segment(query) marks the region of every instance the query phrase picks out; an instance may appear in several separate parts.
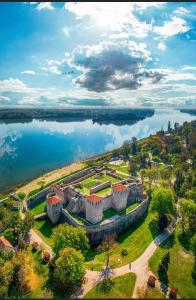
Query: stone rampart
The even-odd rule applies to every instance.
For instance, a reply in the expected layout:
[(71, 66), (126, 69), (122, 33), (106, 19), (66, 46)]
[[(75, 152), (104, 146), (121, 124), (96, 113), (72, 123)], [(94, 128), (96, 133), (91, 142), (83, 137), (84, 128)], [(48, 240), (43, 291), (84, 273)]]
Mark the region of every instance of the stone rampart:
[(108, 182), (105, 182), (94, 187), (91, 187), (89, 190), (90, 194), (96, 193), (97, 192), (101, 190), (111, 186), (111, 181), (106, 181)]
[(149, 199), (148, 201), (148, 198), (142, 202), (139, 206), (132, 211), (125, 215), (116, 215), (113, 217), (98, 224), (92, 225), (91, 224), (87, 225), (81, 224), (81, 222), (75, 219), (70, 215), (66, 211), (62, 210), (61, 217), (61, 221), (62, 223), (67, 222), (73, 226), (77, 227), (80, 226), (84, 228), (85, 228), (91, 244), (94, 245), (98, 244), (103, 238), (105, 234), (109, 234), (114, 233), (120, 234), (124, 231), (128, 229), (131, 225), (135, 224), (141, 218), (146, 214), (148, 207)]

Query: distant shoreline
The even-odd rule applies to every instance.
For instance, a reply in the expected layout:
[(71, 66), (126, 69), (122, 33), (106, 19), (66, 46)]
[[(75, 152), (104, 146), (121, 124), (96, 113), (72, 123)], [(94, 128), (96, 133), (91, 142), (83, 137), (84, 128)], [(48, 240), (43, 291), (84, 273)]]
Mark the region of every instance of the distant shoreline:
[(127, 109), (121, 108), (119, 109), (115, 108), (111, 109), (107, 108), (93, 109), (28, 109), (23, 108), (23, 109), (16, 108), (14, 109), (0, 109), (0, 123), (6, 123), (4, 124), (21, 122), (24, 123), (28, 123), (33, 121), (33, 119), (39, 120), (54, 121), (62, 122), (79, 121), (92, 120), (93, 123), (104, 124), (129, 125), (131, 125), (138, 121), (145, 119), (147, 117), (152, 117), (156, 111), (153, 109)]

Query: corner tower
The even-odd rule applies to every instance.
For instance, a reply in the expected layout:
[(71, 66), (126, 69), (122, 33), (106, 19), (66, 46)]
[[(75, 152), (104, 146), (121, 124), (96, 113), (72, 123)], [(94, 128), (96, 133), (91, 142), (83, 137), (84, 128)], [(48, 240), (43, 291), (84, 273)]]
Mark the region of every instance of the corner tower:
[(129, 187), (125, 185), (121, 184), (117, 184), (112, 186), (112, 200), (113, 208), (118, 211), (125, 209), (127, 205), (127, 201), (129, 192)]
[(98, 196), (94, 194), (93, 194), (86, 196), (86, 220), (92, 223), (93, 224), (95, 224), (101, 221), (102, 221), (103, 209), (102, 197)]
[(60, 217), (61, 210), (63, 206), (63, 202), (59, 197), (54, 194), (49, 194), (47, 197), (47, 214), (49, 218), (53, 224), (57, 222), (59, 222), (58, 221)]

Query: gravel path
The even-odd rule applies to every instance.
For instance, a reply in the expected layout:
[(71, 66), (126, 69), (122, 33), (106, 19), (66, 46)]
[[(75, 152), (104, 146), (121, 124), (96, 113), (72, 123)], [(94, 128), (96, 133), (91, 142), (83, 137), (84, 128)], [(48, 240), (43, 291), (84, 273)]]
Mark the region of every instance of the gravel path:
[(102, 272), (86, 270), (86, 281), (84, 285), (73, 295), (73, 298), (83, 298), (85, 295), (87, 293), (99, 282), (103, 279), (104, 275), (109, 276), (112, 278), (116, 277), (132, 272), (136, 274), (136, 281), (133, 294), (133, 298), (137, 298), (137, 289), (146, 285), (149, 275), (153, 273), (149, 271), (148, 265), (148, 261), (160, 244), (173, 232), (174, 228), (173, 226), (173, 228), (169, 230), (169, 229), (166, 230), (155, 238), (140, 257), (130, 264), (128, 264), (118, 268), (108, 270), (105, 274)]

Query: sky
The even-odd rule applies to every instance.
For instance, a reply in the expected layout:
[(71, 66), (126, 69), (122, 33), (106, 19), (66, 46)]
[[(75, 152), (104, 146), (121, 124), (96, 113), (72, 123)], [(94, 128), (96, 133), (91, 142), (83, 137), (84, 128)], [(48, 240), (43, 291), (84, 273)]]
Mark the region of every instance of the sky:
[(0, 107), (84, 107), (142, 107), (167, 108), (196, 107), (196, 3), (186, 2), (102, 2), (27, 2), (13, 3), (0, 2)]

